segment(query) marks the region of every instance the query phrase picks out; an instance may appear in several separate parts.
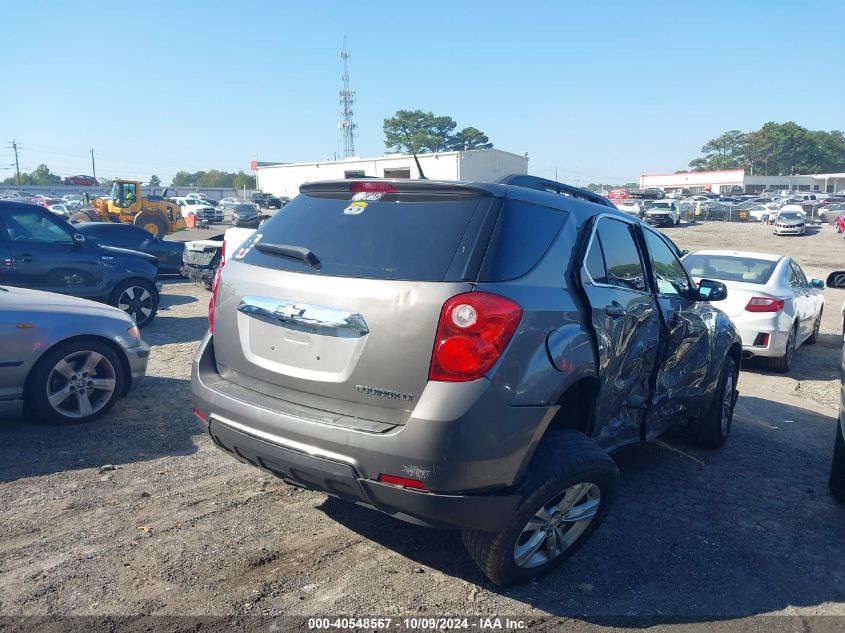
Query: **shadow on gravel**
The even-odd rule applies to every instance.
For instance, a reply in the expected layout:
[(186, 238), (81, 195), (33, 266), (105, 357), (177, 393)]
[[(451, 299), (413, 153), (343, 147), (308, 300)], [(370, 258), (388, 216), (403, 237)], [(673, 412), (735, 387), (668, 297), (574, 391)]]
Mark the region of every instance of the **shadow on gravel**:
[[(118, 401), (114, 408), (101, 419), (86, 424), (50, 425), (23, 418), (18, 407), (0, 412), (0, 482), (110, 464), (117, 465), (168, 456), (193, 454), (196, 450), (192, 438), (203, 433), (192, 416), (188, 381), (168, 378), (148, 377), (140, 387)], [(169, 406), (161, 407), (161, 401), (169, 402)]]
[[(157, 314), (153, 322), (141, 331), (141, 335), (144, 341), (151, 346), (192, 342), (199, 343), (208, 329), (208, 317), (174, 317)], [(157, 352), (153, 349), (152, 354)]]
[(344, 526), (414, 561), (554, 615), (566, 616), (596, 624), (644, 628), (669, 621), (714, 622), (797, 607), (816, 607), (845, 602), (845, 507), (837, 506), (828, 495), (827, 484), (834, 439), (835, 419), (806, 410), (752, 397), (740, 397), (731, 437), (720, 451), (696, 448), (683, 430), (674, 431), (657, 443), (635, 445), (614, 455), (621, 472), (620, 486), (613, 509), (592, 539), (559, 569), (527, 585), (505, 588), (495, 587), (479, 572), (464, 549), (458, 532), (436, 531), (401, 523), (389, 517), (329, 498), (320, 509)]
[(162, 294), (160, 299), (157, 316), (163, 311), (173, 307), (195, 303), (200, 299), (190, 296), (182, 295)]

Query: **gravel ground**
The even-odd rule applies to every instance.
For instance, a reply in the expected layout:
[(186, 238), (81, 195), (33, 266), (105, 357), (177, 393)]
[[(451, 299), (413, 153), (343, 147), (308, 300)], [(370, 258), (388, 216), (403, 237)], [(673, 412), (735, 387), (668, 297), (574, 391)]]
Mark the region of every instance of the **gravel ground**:
[[(623, 474), (617, 503), (600, 530), (577, 555), (557, 571), (526, 586), (501, 590), (487, 582), (464, 552), (458, 533), (423, 529), (310, 492), (292, 488), (230, 458), (212, 446), (192, 417), (189, 393), (190, 359), (206, 327), (207, 291), (187, 282), (166, 282), (159, 316), (142, 334), (153, 348), (146, 382), (121, 401), (107, 418), (89, 425), (53, 427), (22, 420), (14, 407), (0, 410), (0, 566), (0, 615), (325, 615), (476, 614), (526, 617), (563, 616), (572, 630), (600, 629), (620, 616), (639, 618), (679, 617), (692, 624), (727, 623), (762, 614), (804, 616), (845, 614), (845, 510), (831, 502), (826, 487), (836, 413), (841, 345), (839, 310), (845, 291), (827, 289), (822, 339), (817, 346), (800, 348), (790, 376), (772, 375), (753, 362), (744, 365), (733, 435), (721, 452), (702, 451), (677, 432), (654, 444), (630, 447), (614, 456)], [(807, 237), (777, 238), (764, 226), (713, 223), (666, 230), (682, 248), (736, 247), (793, 254), (811, 276), (823, 277), (834, 268), (843, 268), (843, 241), (829, 226)], [(634, 619), (627, 624), (643, 627), (647, 621)]]

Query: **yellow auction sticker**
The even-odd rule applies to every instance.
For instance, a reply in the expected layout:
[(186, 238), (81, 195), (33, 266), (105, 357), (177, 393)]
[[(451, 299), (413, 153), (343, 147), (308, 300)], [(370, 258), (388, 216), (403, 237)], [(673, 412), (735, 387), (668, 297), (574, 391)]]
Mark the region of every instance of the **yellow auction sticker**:
[(357, 215), (363, 212), (368, 205), (368, 203), (363, 201), (354, 201), (349, 206), (344, 209), (344, 214), (349, 215)]

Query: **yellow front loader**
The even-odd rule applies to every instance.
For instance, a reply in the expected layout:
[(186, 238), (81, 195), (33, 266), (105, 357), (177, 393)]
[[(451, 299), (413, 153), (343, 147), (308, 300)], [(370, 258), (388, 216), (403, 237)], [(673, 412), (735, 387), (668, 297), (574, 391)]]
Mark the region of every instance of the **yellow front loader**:
[(166, 234), (185, 229), (187, 224), (181, 217), (181, 208), (163, 196), (142, 197), (140, 181), (118, 179), (113, 181), (110, 198), (95, 200), (70, 216), (73, 222), (87, 221), (120, 222), (138, 226), (157, 236), (162, 237)]

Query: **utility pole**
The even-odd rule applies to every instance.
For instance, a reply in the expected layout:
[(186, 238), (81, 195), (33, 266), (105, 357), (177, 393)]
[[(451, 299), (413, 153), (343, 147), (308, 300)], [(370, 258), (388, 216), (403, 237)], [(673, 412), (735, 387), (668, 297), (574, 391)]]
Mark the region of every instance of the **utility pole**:
[(343, 76), (342, 74), (343, 87), (340, 91), (340, 102), (342, 119), (338, 126), (340, 128), (343, 146), (343, 157), (347, 158), (355, 155), (355, 151), (354, 140), (356, 136), (357, 124), (354, 123), (352, 106), (355, 102), (355, 92), (351, 89), (348, 68), (348, 60), (351, 56), (346, 47), (346, 38), (344, 35), (341, 56), (343, 63)]
[(93, 178), (96, 180), (96, 171), (95, 164), (94, 151), (92, 148), (90, 151), (91, 154)]
[(16, 140), (12, 140), (12, 145), (15, 155), (16, 179), (17, 185), (20, 186), (20, 171), (19, 167), (18, 154)]

